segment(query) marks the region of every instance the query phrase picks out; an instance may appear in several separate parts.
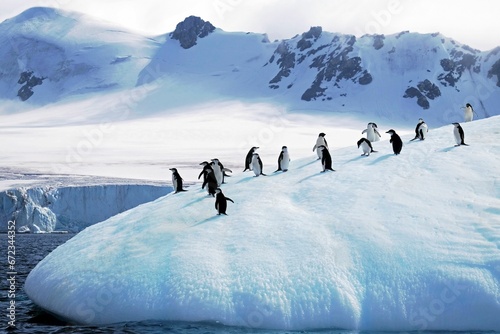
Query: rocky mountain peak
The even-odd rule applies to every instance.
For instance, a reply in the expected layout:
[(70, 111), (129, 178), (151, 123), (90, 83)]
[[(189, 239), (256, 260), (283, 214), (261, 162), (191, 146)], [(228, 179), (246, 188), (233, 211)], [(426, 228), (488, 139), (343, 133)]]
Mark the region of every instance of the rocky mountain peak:
[(189, 16), (183, 21), (177, 24), (176, 29), (171, 34), (171, 38), (179, 41), (181, 45), (184, 49), (188, 49), (195, 45), (196, 45), (197, 39), (205, 37), (216, 29), (209, 21), (204, 21), (199, 17), (193, 16)]

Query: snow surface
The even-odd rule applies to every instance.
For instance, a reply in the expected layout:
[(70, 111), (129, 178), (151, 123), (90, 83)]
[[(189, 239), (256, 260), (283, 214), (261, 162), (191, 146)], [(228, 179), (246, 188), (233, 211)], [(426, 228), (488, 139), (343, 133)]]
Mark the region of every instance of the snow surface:
[[(224, 194), (236, 203), (228, 203), (228, 216), (216, 216), (213, 199), (197, 184), (184, 193), (171, 194), (118, 215), (86, 229), (47, 256), (28, 276), (25, 287), (27, 295), (44, 309), (73, 322), (97, 325), (125, 321), (153, 319), (195, 321), (215, 321), (228, 325), (283, 329), (338, 328), (365, 330), (500, 330), (500, 177), (498, 172), (500, 148), (500, 120), (499, 116), (463, 124), (467, 146), (454, 147), (453, 125), (430, 130), (426, 140), (409, 142), (413, 134), (402, 135), (404, 145), (401, 155), (395, 156), (386, 137), (375, 145), (378, 152), (363, 158), (354, 141), (350, 147), (331, 150), (335, 172), (320, 173), (322, 167), (311, 149), (317, 134), (304, 141), (287, 144), (292, 159), (289, 172), (272, 174), (276, 164), (263, 165), (268, 176), (254, 177), (252, 173), (235, 172), (223, 187)], [(309, 155), (299, 158), (295, 153), (304, 150)], [(240, 155), (242, 170), (245, 152)]]

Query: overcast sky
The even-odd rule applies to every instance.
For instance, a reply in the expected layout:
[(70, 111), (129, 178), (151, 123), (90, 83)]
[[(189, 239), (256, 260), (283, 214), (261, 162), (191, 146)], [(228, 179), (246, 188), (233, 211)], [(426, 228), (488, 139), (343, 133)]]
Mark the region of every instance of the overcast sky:
[(0, 0), (0, 21), (14, 16), (31, 7), (38, 6), (51, 7), (82, 12), (146, 34), (157, 35), (173, 31), (177, 23), (190, 15), (195, 15), (228, 32), (238, 31), (262, 33), (267, 33), (271, 40), (289, 38), (306, 31), (312, 26), (322, 26), (325, 31), (354, 34), (360, 36), (366, 33), (390, 34), (408, 30), (412, 32), (429, 33), (439, 32), (460, 42), (481, 50), (489, 50), (500, 45), (500, 1), (494, 0), (305, 0), (21, 0)]

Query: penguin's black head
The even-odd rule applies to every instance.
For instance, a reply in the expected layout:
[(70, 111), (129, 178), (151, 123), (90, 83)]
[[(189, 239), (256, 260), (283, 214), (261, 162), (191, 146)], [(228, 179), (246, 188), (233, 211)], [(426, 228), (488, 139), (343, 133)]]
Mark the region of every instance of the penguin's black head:
[(468, 104), (467, 102), (466, 107), (468, 107), (472, 108), (472, 106), (469, 102)]
[(222, 193), (221, 189), (219, 188), (218, 188), (215, 190), (216, 194)]
[(207, 161), (205, 161), (199, 164), (205, 166), (209, 164)]
[(359, 148), (361, 144), (365, 141), (365, 138), (361, 138), (361, 139), (357, 141), (357, 147)]
[(419, 124), (424, 122), (425, 121), (421, 118), (419, 118), (419, 123), (418, 121)]
[(389, 130), (385, 132), (389, 134), (391, 135), (391, 136), (395, 134), (396, 132), (392, 129)]
[(322, 133), (319, 134), (319, 137), (324, 137), (326, 134), (322, 132)]
[(282, 146), (282, 150), (288, 149), (287, 148), (287, 146)]
[(258, 147), (252, 147), (252, 151), (254, 151), (260, 148)]
[(460, 125), (458, 122), (451, 123), (454, 125), (454, 126), (458, 128)]
[(369, 122), (369, 127), (371, 125), (372, 128), (378, 128), (377, 124), (372, 122), (370, 124)]
[(177, 169), (175, 168), (170, 168), (170, 169), (173, 173), (177, 172)]

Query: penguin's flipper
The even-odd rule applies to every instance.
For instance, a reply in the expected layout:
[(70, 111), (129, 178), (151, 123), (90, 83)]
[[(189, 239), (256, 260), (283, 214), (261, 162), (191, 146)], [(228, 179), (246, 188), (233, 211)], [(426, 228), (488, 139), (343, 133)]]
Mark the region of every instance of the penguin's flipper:
[(227, 197), (226, 196), (226, 200), (231, 201), (233, 203), (235, 202), (231, 199)]

